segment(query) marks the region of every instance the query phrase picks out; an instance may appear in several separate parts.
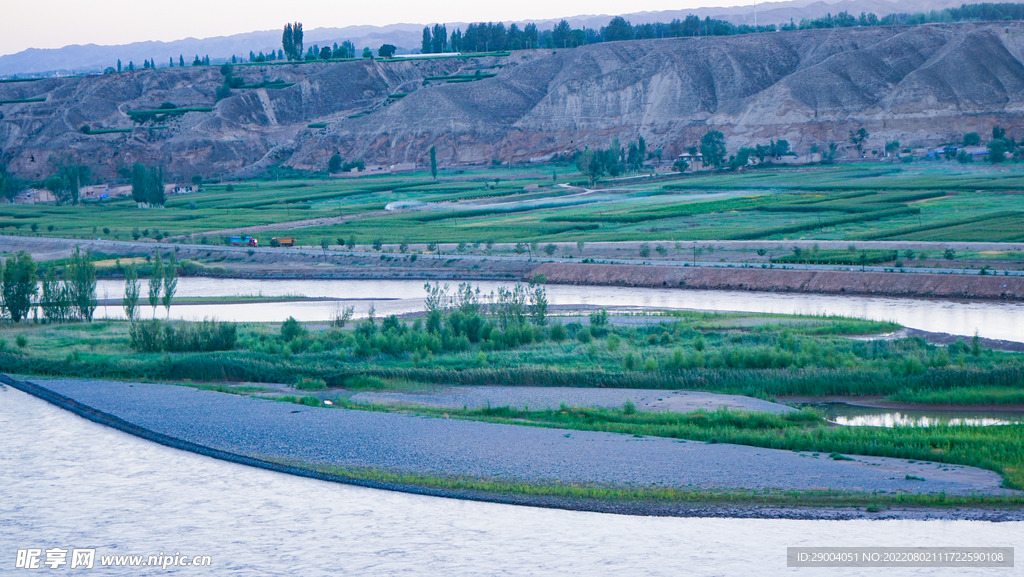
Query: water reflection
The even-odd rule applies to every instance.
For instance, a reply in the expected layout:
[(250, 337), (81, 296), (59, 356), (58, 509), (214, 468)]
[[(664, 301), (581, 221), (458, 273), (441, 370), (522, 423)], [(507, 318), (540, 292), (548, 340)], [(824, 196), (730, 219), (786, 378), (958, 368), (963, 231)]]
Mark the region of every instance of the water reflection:
[(920, 427), (943, 426), (994, 426), (1024, 424), (1024, 415), (1018, 412), (1002, 411), (954, 411), (902, 410), (854, 406), (841, 403), (830, 403), (822, 405), (809, 405), (822, 409), (827, 419), (841, 425), (851, 426), (894, 427), (899, 426)]
[[(807, 294), (616, 287), (547, 285), (549, 301), (553, 305), (638, 306), (646, 307), (796, 314), (835, 315), (894, 322), (916, 329), (970, 336), (977, 332), (981, 337), (1024, 342), (1024, 303), (985, 301), (977, 302)], [(354, 299), (381, 299), (371, 302), (365, 300), (345, 303), (355, 307), (356, 318), (365, 317), (372, 303), (377, 315), (401, 314), (423, 310), (424, 281), (408, 280), (254, 280), (195, 278), (179, 279), (178, 297), (201, 296), (237, 296), (242, 295), (328, 297)], [(181, 306), (172, 307), (170, 317), (191, 320), (214, 317), (224, 320), (259, 322), (279, 322), (290, 316), (304, 322), (329, 320), (340, 306), (336, 301)], [(98, 296), (117, 299), (123, 296), (123, 280), (103, 280), (98, 283)], [(487, 294), (512, 282), (481, 281), (472, 283)], [(123, 318), (123, 311), (116, 305), (97, 310), (98, 317)], [(143, 317), (151, 316), (152, 310), (144, 306)], [(448, 281), (454, 290), (459, 281)], [(166, 312), (160, 309), (156, 315), (163, 316)]]

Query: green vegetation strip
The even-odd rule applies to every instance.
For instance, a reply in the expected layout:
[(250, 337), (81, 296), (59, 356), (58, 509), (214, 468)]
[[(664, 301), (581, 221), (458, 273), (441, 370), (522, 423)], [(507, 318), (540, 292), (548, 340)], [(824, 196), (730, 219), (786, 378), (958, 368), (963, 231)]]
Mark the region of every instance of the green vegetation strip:
[[(563, 507), (602, 510), (601, 502), (636, 504), (640, 514), (645, 514), (645, 505), (656, 511), (661, 506), (676, 504), (691, 506), (745, 506), (824, 507), (866, 507), (877, 512), (883, 507), (937, 507), (941, 508), (1018, 506), (1024, 503), (1024, 498), (1013, 496), (922, 494), (851, 493), (825, 490), (794, 491), (760, 490), (687, 489), (664, 487), (644, 487), (570, 483), (528, 483), (509, 480), (462, 476), (433, 476), (376, 469), (332, 466), (281, 460), (280, 463), (348, 480), (381, 483), (397, 487), (426, 488), (456, 492), (447, 496), (528, 504), (515, 496), (545, 498), (537, 504), (551, 506), (550, 498), (570, 499)], [(589, 506), (580, 500), (598, 502)], [(622, 512), (618, 507), (611, 512)]]
[(7, 104), (31, 103), (42, 102), (46, 101), (45, 96), (40, 98), (19, 99), (5, 100), (0, 100), (0, 105)]

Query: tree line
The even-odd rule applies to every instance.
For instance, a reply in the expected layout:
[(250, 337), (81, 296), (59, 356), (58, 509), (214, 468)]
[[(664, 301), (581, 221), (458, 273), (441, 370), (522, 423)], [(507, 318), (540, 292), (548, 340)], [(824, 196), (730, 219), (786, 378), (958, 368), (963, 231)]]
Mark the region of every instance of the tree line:
[(23, 251), (9, 257), (4, 266), (0, 268), (0, 314), (17, 323), (27, 319), (34, 309), (37, 322), (41, 311), (44, 322), (65, 322), (79, 320), (91, 323), (97, 303), (96, 296), (96, 271), (91, 252), (82, 253), (76, 246), (67, 265), (58, 276), (53, 267), (40, 274), (38, 265), (27, 252)]

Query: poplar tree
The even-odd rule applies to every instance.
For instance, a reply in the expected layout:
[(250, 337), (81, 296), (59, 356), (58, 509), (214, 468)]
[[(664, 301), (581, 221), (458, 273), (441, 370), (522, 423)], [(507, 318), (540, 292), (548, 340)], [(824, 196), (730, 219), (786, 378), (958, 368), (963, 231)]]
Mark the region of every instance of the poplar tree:
[(171, 305), (176, 289), (178, 278), (175, 253), (172, 250), (168, 265), (165, 267), (163, 277), (163, 292), (162, 301), (167, 311), (168, 319)]
[(138, 316), (138, 309), (140, 294), (140, 286), (137, 269), (134, 265), (129, 265), (125, 271), (125, 296), (122, 303), (127, 319), (134, 324)]
[(157, 251), (153, 260), (153, 265), (150, 277), (148, 283), (148, 298), (150, 305), (153, 309), (153, 316), (155, 319), (155, 312), (160, 302), (161, 289), (163, 285), (164, 269), (161, 257), (159, 251)]

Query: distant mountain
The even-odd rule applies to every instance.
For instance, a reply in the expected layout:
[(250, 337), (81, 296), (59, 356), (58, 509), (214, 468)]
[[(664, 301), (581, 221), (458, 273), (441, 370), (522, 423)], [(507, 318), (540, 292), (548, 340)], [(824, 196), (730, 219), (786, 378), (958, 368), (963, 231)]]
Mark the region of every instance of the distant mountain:
[[(176, 64), (181, 56), (190, 64), (195, 56), (209, 55), (214, 61), (230, 59), (231, 55), (247, 57), (250, 51), (259, 52), (279, 49), (281, 32), (277, 29), (202, 39), (189, 38), (170, 42), (141, 42), (122, 45), (104, 46), (93, 44), (68, 46), (57, 49), (28, 49), (15, 54), (0, 56), (0, 77), (25, 74), (96, 72), (115, 65), (119, 58), (126, 67), (131, 60), (138, 68), (144, 60), (152, 59), (162, 67), (172, 57)], [(913, 13), (960, 6), (964, 0), (841, 0), (830, 2), (819, 0), (793, 0), (781, 2), (766, 2), (755, 5), (630, 13), (622, 15), (633, 24), (670, 21), (675, 18), (683, 19), (692, 14), (702, 18), (708, 16), (741, 24), (776, 24), (846, 11), (856, 15), (862, 12), (872, 12), (880, 16), (898, 12)], [(369, 47), (375, 50), (384, 43), (396, 45), (401, 53), (418, 52), (424, 24), (403, 23), (384, 26), (351, 26), (340, 28), (319, 28), (306, 30), (305, 45), (330, 45), (350, 39), (358, 49)], [(575, 28), (599, 28), (607, 24), (614, 15), (580, 15), (565, 18)], [(559, 19), (517, 21), (520, 27), (532, 21), (542, 30), (552, 28)], [(468, 26), (464, 21), (446, 24), (449, 31)]]

